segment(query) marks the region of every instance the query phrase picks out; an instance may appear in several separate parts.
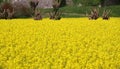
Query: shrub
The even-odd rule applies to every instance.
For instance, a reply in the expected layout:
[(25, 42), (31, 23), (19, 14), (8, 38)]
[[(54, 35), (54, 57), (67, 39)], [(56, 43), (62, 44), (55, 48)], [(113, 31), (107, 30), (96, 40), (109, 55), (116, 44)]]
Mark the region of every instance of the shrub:
[(50, 17), (50, 19), (59, 20), (61, 19), (61, 14), (62, 14), (59, 10), (60, 8), (61, 0), (53, 0), (53, 11), (49, 13)]

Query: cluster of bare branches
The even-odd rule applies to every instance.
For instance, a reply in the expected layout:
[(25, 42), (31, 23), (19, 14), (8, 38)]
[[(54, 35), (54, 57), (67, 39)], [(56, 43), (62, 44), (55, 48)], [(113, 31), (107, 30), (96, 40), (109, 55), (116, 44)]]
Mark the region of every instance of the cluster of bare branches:
[(0, 19), (4, 18), (5, 11), (1, 12), (0, 13)]
[[(61, 19), (61, 14), (63, 13), (59, 11), (60, 6), (61, 2), (61, 0), (53, 0), (53, 10), (50, 12), (49, 13), (50, 19), (59, 20)], [(36, 9), (37, 5), (38, 7), (39, 1), (37, 0), (35, 1), (30, 1), (30, 5), (33, 11), (34, 19), (35, 20), (41, 20), (42, 18), (42, 16), (39, 10)]]
[[(93, 9), (92, 9), (90, 14), (89, 17), (90, 20), (95, 20), (99, 18), (99, 13), (100, 15), (99, 11), (100, 10), (95, 8)], [(111, 10), (106, 10), (106, 8), (103, 12), (102, 16), (103, 20), (108, 20), (110, 18), (109, 14), (110, 16)]]
[(14, 16), (14, 12), (15, 14), (14, 9), (11, 13), (9, 9), (5, 10), (5, 8), (3, 12), (0, 12), (0, 18), (3, 19), (12, 19)]
[(50, 19), (59, 20), (61, 19), (61, 16), (62, 12), (60, 12), (54, 13), (56, 12), (51, 12), (49, 13)]
[(39, 10), (35, 10), (34, 19), (35, 20), (42, 20), (42, 18), (41, 14)]
[[(5, 19), (12, 19), (15, 15), (16, 17), (23, 14), (27, 15), (27, 14), (31, 16), (31, 18), (32, 16), (34, 20), (42, 20), (42, 16), (40, 10), (37, 10), (37, 7), (39, 3), (39, 0), (30, 0), (29, 3), (30, 6), (29, 9), (25, 6), (21, 4), (16, 4), (18, 3), (12, 4), (7, 2), (2, 5), (1, 8), (2, 10), (0, 12), (0, 18)], [(60, 20), (61, 18), (62, 12), (59, 10), (61, 5), (62, 0), (53, 0), (53, 10), (50, 12), (49, 13), (50, 19), (56, 20)]]
[(95, 9), (92, 9), (90, 14), (89, 17), (90, 21), (91, 19), (94, 20), (95, 20), (99, 18), (99, 9), (93, 8)]
[(53, 0), (53, 11), (51, 12), (49, 12), (50, 19), (59, 20), (61, 19), (61, 14), (63, 13), (59, 11), (61, 2), (61, 0)]
[(36, 9), (39, 3), (39, 1), (37, 0), (35, 1), (30, 1), (30, 5), (32, 9), (33, 13), (34, 17), (33, 15), (34, 20), (42, 20), (42, 16), (39, 10)]
[(108, 20), (110, 18), (109, 14), (110, 16), (111, 10), (106, 10), (106, 8), (103, 12), (102, 17), (104, 20)]

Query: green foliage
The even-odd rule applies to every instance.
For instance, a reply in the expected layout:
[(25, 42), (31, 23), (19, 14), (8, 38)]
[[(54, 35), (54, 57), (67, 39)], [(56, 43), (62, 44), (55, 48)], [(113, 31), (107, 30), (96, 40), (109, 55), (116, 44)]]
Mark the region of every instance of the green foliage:
[(4, 1), (2, 0), (0, 0), (0, 3)]
[(10, 2), (10, 0), (0, 0), (0, 3), (5, 2)]
[(88, 3), (88, 5), (99, 5), (100, 4), (100, 0), (89, 0)]
[(100, 4), (100, 0), (73, 0), (73, 1), (75, 5), (80, 3), (84, 5), (96, 5)]
[(80, 3), (80, 0), (73, 0), (74, 4), (76, 4)]
[[(90, 9), (94, 7), (90, 6), (84, 6), (80, 7), (76, 6), (67, 6), (60, 9), (60, 10), (65, 12), (63, 13), (67, 13), (63, 15), (65, 16), (63, 17), (81, 17), (87, 13), (85, 12), (90, 13)], [(119, 17), (120, 15), (120, 5), (115, 5), (117, 6), (111, 6), (103, 7), (99, 9), (100, 11), (100, 15), (102, 15), (103, 10), (106, 9), (111, 9), (112, 11), (112, 13), (110, 13), (110, 16), (115, 17)]]

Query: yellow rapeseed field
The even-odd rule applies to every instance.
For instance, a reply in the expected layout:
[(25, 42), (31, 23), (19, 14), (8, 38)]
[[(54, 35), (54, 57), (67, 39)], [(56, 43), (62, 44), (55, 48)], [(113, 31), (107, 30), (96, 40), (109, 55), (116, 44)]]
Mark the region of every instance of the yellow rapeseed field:
[(4, 20), (0, 20), (0, 69), (120, 69), (120, 18), (114, 18), (114, 17), (109, 20), (102, 20), (101, 18), (97, 20), (88, 20), (88, 18), (64, 18), (59, 21), (60, 20), (50, 20), (46, 18), (40, 21), (35, 21), (32, 19), (20, 19)]

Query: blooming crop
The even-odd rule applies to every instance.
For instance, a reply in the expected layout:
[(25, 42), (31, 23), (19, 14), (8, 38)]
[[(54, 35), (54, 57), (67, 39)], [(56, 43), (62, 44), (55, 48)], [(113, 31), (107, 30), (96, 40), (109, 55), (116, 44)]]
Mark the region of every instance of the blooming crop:
[(89, 20), (86, 18), (64, 18), (59, 21), (51, 20), (47, 18), (40, 21), (35, 21), (31, 19), (22, 19), (4, 20), (0, 20), (0, 69), (119, 69), (120, 67), (120, 18), (110, 18), (112, 19), (106, 21), (101, 19), (95, 20)]

